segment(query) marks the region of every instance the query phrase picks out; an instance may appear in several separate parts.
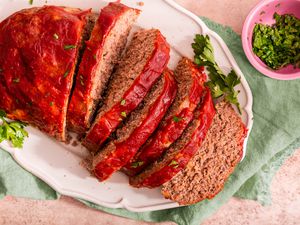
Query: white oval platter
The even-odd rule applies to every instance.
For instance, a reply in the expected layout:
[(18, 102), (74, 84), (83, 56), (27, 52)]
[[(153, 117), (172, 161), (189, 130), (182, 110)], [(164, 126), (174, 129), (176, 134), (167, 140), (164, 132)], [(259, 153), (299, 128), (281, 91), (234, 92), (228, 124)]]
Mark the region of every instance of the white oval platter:
[[(178, 207), (178, 204), (165, 199), (161, 196), (159, 188), (155, 189), (136, 189), (129, 186), (127, 177), (121, 173), (116, 173), (108, 181), (101, 183), (91, 176), (87, 170), (81, 164), (83, 158), (87, 156), (86, 150), (80, 146), (75, 147), (59, 143), (32, 127), (28, 127), (29, 137), (25, 142), (23, 149), (15, 149), (5, 142), (1, 143), (0, 146), (11, 154), (16, 161), (24, 168), (44, 181), (61, 194), (89, 201), (102, 206), (113, 208), (125, 208), (131, 211), (139, 212), (165, 209)], [(142, 0), (143, 6), (137, 3), (141, 1), (131, 0), (123, 0), (122, 3), (132, 7), (141, 9), (142, 13), (135, 28), (139, 27), (148, 28), (159, 28), (172, 47), (171, 55), (170, 68), (174, 68), (177, 62), (182, 55), (193, 59), (193, 52), (191, 46), (194, 37), (196, 33), (207, 34), (210, 36), (215, 52), (216, 60), (227, 73), (232, 67), (241, 78), (241, 84), (236, 88), (240, 90), (239, 99), (242, 110), (242, 119), (248, 129), (248, 134), (250, 133), (252, 125), (252, 93), (242, 73), (225, 43), (219, 36), (208, 28), (200, 18), (180, 6), (172, 0)], [(62, 5), (84, 9), (91, 8), (97, 12), (110, 1), (92, 0), (85, 1), (79, 0), (70, 0), (66, 1), (54, 0), (34, 0), (33, 5), (29, 5), (29, 0), (1, 0), (0, 7), (0, 22), (13, 13), (22, 9), (35, 6), (50, 5)], [(244, 154), (245, 154), (248, 136), (244, 145)]]

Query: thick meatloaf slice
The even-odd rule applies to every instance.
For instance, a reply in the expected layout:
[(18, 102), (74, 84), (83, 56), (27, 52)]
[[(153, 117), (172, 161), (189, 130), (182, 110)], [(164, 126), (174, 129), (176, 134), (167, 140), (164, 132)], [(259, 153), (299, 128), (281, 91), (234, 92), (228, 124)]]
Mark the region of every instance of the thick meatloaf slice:
[(159, 158), (170, 146), (174, 142), (179, 138), (193, 117), (193, 113), (200, 101), (204, 87), (204, 83), (206, 80), (206, 76), (190, 59), (183, 57), (179, 62), (174, 72), (175, 78), (178, 84), (178, 90), (176, 98), (174, 101), (167, 114), (154, 134), (139, 151), (131, 162), (126, 165), (122, 170), (127, 174), (131, 176), (135, 175), (140, 172), (150, 164)]
[(247, 131), (240, 118), (228, 103), (222, 102), (216, 105), (217, 114), (214, 118), (212, 125), (200, 149), (189, 163), (185, 169), (180, 172), (170, 181), (164, 184), (161, 191), (165, 198), (167, 198), (177, 202), (182, 205), (188, 205), (193, 204), (205, 199), (210, 199), (223, 189), (224, 184), (229, 176), (241, 159), (243, 152), (243, 144)]
[(201, 104), (195, 111), (194, 118), (182, 135), (165, 153), (161, 158), (152, 164), (148, 167), (141, 173), (134, 177), (130, 177), (129, 181), (132, 186), (137, 187), (145, 187), (152, 188), (157, 187), (168, 181), (184, 168), (200, 147), (204, 139), (213, 119), (215, 112), (212, 98), (210, 92), (209, 88), (206, 88), (203, 100)]
[(89, 11), (82, 11), (75, 9), (52, 6), (45, 6), (41, 8), (35, 8), (23, 10), (14, 14), (2, 22), (0, 24), (0, 107), (6, 111), (9, 118), (23, 121), (35, 126), (49, 135), (54, 137), (61, 141), (66, 141), (66, 116), (69, 97), (72, 86), (75, 67), (77, 60), (86, 21), (86, 16), (91, 14)]
[(130, 114), (129, 118), (121, 128), (116, 131), (116, 138), (108, 143), (93, 159), (93, 171), (96, 177), (101, 181), (105, 180), (110, 177), (111, 174), (118, 170), (133, 158), (137, 151), (142, 146), (157, 127), (163, 117), (174, 99), (176, 95), (177, 87), (175, 80), (174, 80), (172, 72), (168, 70), (164, 72), (163, 76), (151, 90), (142, 103), (137, 109)]
[(126, 116), (138, 106), (166, 67), (169, 59), (169, 53), (170, 49), (165, 39), (162, 35), (159, 30), (153, 29), (148, 30), (141, 30), (135, 33), (129, 46), (126, 52), (122, 57), (108, 86), (108, 91), (102, 106), (100, 109), (95, 121), (83, 141), (83, 145), (93, 152), (97, 151), (103, 143), (122, 121)]
[(120, 3), (109, 3), (109, 4), (101, 10), (100, 15), (89, 39), (86, 43), (86, 47), (79, 68), (76, 79), (75, 86), (70, 102), (67, 115), (67, 122), (68, 130), (78, 133), (84, 133), (89, 127), (97, 106), (111, 74), (114, 66), (118, 61), (125, 47), (127, 41), (127, 37), (133, 24), (141, 11), (130, 8)]

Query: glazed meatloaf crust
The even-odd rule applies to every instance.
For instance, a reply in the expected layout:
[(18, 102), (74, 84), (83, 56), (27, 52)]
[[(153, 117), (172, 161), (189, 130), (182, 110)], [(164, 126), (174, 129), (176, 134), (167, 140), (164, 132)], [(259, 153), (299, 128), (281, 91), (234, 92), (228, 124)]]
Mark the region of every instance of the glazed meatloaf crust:
[(67, 122), (68, 130), (78, 133), (84, 133), (89, 127), (97, 106), (111, 74), (114, 66), (118, 61), (125, 47), (128, 35), (133, 23), (134, 23), (141, 11), (130, 8), (120, 3), (109, 3), (109, 4), (101, 10), (100, 15), (89, 39), (86, 43), (86, 47), (79, 68), (78, 74), (76, 78), (75, 87), (70, 102), (67, 115)]
[(23, 121), (35, 126), (49, 135), (54, 137), (61, 141), (66, 141), (66, 116), (69, 97), (72, 86), (74, 72), (87, 15), (91, 15), (89, 11), (81, 11), (78, 9), (67, 8), (52, 6), (47, 6), (40, 8), (34, 8), (23, 10), (14, 14), (0, 23), (0, 102), (1, 108), (5, 110), (9, 118)]
[(210, 199), (223, 189), (224, 184), (229, 176), (241, 159), (243, 152), (243, 144), (247, 131), (241, 119), (229, 104), (224, 102), (216, 104), (216, 110), (217, 112), (210, 129), (203, 144), (200, 149), (189, 163), (185, 169), (180, 172), (170, 181), (164, 184), (161, 191), (165, 198), (175, 201), (182, 205), (188, 205), (193, 204), (205, 199)]
[(103, 143), (124, 119), (126, 116), (138, 106), (166, 67), (169, 59), (169, 53), (170, 49), (165, 39), (162, 35), (159, 30), (152, 29), (150, 30), (141, 30), (135, 33), (129, 46), (128, 47), (126, 52), (122, 57), (119, 64), (116, 69), (108, 86), (108, 91), (102, 106), (100, 109), (95, 121), (83, 141), (83, 145), (87, 147), (91, 151), (95, 152), (100, 148)]
[(139, 151), (135, 156), (133, 160), (122, 169), (126, 174), (131, 176), (135, 175), (159, 158), (170, 145), (178, 139), (192, 119), (193, 117), (193, 113), (200, 101), (204, 88), (204, 83), (206, 80), (206, 75), (189, 59), (184, 57), (180, 60), (174, 73), (178, 86), (178, 90), (176, 98), (174, 101), (167, 114), (154, 134)]
[(165, 153), (161, 158), (152, 164), (148, 167), (142, 172), (136, 176), (130, 178), (130, 184), (135, 187), (145, 187), (152, 188), (157, 187), (168, 181), (184, 168), (200, 147), (204, 139), (214, 117), (215, 111), (209, 88), (206, 88), (203, 100), (199, 107), (195, 111), (194, 118), (182, 135)]
[(166, 70), (163, 74), (163, 77), (153, 87), (140, 106), (134, 111), (130, 115), (128, 119), (122, 127), (116, 131), (116, 138), (108, 143), (93, 159), (93, 171), (96, 177), (101, 181), (109, 178), (111, 174), (118, 170), (133, 158), (136, 153), (154, 131), (167, 111), (172, 102), (176, 96), (177, 86), (171, 71)]

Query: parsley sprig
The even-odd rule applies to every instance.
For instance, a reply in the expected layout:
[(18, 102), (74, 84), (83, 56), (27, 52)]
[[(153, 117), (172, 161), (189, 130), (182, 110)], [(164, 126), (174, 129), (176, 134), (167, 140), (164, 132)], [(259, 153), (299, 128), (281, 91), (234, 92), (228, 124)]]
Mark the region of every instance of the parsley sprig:
[(234, 87), (240, 83), (240, 79), (237, 75), (235, 71), (233, 70), (226, 76), (222, 71), (216, 62), (214, 56), (214, 51), (208, 35), (204, 36), (204, 35), (197, 34), (194, 39), (194, 43), (192, 43), (192, 47), (194, 51), (195, 56), (194, 57), (194, 62), (199, 66), (205, 66), (208, 72), (209, 80), (206, 84), (210, 89), (212, 93), (213, 98), (217, 99), (218, 98), (223, 97), (229, 102), (237, 106), (237, 108), (241, 114), (240, 105), (237, 98), (239, 91), (234, 91)]
[(9, 141), (12, 143), (13, 147), (20, 148), (24, 147), (23, 146), (24, 141), (25, 137), (28, 137), (28, 133), (27, 132), (24, 128), (25, 128), (26, 124), (22, 123), (23, 122), (15, 121), (9, 122), (5, 119), (6, 115), (6, 113), (2, 110), (0, 110), (0, 120), (2, 123), (0, 122), (0, 143), (5, 140)]

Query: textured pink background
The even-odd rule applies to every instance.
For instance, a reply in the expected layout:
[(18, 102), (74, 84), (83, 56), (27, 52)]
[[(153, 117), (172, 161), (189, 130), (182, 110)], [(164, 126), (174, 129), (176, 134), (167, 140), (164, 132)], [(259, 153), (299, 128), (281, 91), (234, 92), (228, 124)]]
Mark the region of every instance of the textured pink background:
[[(287, 160), (276, 175), (272, 183), (272, 194), (273, 202), (271, 206), (263, 207), (254, 201), (246, 200), (241, 200), (233, 198), (214, 215), (203, 223), (206, 225), (213, 225), (217, 224), (228, 225), (232, 225), (245, 224), (254, 225), (258, 224), (263, 225), (285, 225), (300, 224), (300, 149), (292, 157)], [(126, 219), (104, 213), (87, 207), (73, 199), (67, 197), (63, 197), (59, 200), (53, 201), (40, 201), (11, 197), (9, 196), (0, 201), (0, 225), (23, 225), (27, 224), (34, 225), (40, 224), (55, 225), (60, 225), (73, 224), (71, 225), (83, 224), (87, 225), (106, 224), (114, 225), (125, 224), (137, 225), (150, 224)], [(176, 0), (181, 4), (198, 15), (205, 16), (217, 22), (232, 27), (236, 32), (240, 33), (242, 28), (243, 21), (250, 10), (259, 0)], [(175, 223), (166, 222), (160, 224), (170, 225)]]

